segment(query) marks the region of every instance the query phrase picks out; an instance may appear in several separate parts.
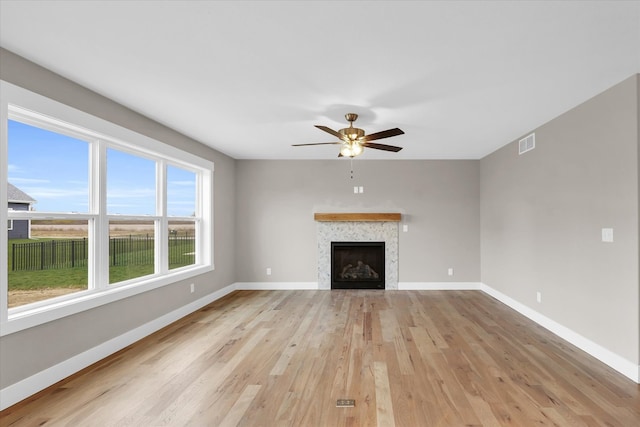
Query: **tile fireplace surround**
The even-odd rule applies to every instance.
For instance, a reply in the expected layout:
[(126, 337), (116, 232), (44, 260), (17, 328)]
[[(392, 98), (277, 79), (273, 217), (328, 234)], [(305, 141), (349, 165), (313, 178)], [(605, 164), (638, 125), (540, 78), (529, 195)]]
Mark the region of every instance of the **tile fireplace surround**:
[(317, 231), (318, 289), (331, 289), (331, 242), (336, 241), (350, 242), (355, 241), (385, 241), (385, 289), (398, 290), (398, 224), (402, 215), (398, 213), (317, 213), (313, 216), (317, 222)]

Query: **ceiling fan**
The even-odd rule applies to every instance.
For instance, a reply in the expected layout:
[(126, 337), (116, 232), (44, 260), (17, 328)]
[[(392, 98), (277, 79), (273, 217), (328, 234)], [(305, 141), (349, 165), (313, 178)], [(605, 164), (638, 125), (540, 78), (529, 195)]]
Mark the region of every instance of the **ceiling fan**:
[(401, 129), (395, 128), (366, 135), (363, 129), (353, 127), (353, 122), (357, 120), (358, 115), (354, 113), (348, 113), (344, 116), (349, 123), (349, 127), (336, 131), (321, 125), (314, 126), (338, 138), (339, 142), (292, 144), (296, 146), (327, 145), (339, 144), (341, 147), (338, 157), (350, 157), (352, 158), (361, 154), (365, 148), (370, 148), (395, 152), (401, 151), (402, 147), (388, 145), (369, 142), (372, 141), (404, 134)]

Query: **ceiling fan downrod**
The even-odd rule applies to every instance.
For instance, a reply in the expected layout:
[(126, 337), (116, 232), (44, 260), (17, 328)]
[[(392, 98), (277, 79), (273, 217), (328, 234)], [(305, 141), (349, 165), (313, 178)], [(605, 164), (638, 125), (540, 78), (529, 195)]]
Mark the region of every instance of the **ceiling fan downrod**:
[(343, 140), (348, 143), (353, 143), (358, 140), (364, 137), (365, 133), (363, 129), (357, 128), (353, 126), (353, 122), (359, 117), (356, 113), (348, 113), (344, 116), (350, 124), (348, 128), (344, 128), (337, 131), (344, 137)]

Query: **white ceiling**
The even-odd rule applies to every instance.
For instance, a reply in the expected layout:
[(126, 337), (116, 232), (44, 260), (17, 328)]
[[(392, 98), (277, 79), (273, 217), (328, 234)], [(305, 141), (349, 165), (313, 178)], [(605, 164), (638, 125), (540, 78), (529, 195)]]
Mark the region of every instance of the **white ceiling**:
[(640, 71), (640, 1), (424, 1), (323, 1), (244, 2), (206, 1), (0, 1), (0, 42), (1, 46), (237, 159), (329, 159), (337, 157), (338, 146), (294, 147), (290, 144), (333, 141), (333, 137), (312, 126), (319, 123), (337, 130), (346, 125), (343, 116), (350, 111), (361, 114), (356, 124), (371, 133), (399, 126), (407, 134), (378, 142), (405, 147), (399, 154), (369, 149), (361, 158), (397, 159), (480, 158), (628, 77)]

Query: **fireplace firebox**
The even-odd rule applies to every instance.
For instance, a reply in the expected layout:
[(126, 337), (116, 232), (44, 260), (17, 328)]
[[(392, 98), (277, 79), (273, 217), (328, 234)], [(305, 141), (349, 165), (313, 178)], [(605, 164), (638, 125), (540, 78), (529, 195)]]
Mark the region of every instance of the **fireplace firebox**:
[(385, 242), (331, 242), (331, 289), (385, 289)]

